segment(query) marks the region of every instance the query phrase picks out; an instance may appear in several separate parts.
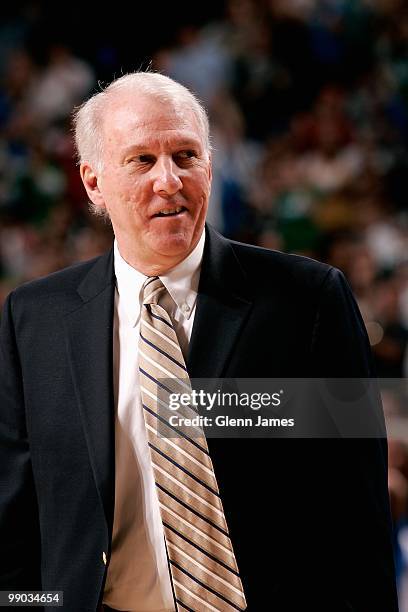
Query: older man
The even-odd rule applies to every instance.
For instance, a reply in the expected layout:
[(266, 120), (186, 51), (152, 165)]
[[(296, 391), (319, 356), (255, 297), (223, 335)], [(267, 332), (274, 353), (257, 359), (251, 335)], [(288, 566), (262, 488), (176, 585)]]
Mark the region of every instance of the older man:
[[(75, 118), (81, 176), (94, 211), (111, 219), (116, 239), (111, 253), (20, 287), (6, 301), (1, 331), (0, 448), (1, 469), (0, 518), (2, 549), (0, 582), (3, 589), (64, 591), (63, 609), (75, 612), (108, 609), (142, 612), (232, 610), (288, 612), (293, 610), (375, 612), (396, 611), (387, 491), (385, 446), (381, 440), (208, 440), (172, 434), (157, 392), (164, 377), (189, 387), (189, 377), (365, 377), (371, 374), (367, 341), (360, 315), (342, 275), (336, 270), (313, 261), (227, 241), (205, 224), (211, 181), (211, 162), (207, 116), (190, 91), (161, 74), (137, 73), (120, 78), (80, 107)], [(169, 435), (157, 435), (159, 422)]]

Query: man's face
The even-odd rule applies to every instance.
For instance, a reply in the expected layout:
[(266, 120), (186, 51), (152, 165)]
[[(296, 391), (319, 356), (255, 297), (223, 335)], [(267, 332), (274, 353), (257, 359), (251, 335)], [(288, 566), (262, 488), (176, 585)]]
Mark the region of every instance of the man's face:
[(122, 93), (112, 100), (104, 113), (103, 124), (103, 168), (99, 175), (87, 164), (81, 165), (81, 174), (90, 199), (98, 206), (106, 209), (110, 216), (121, 254), (132, 265), (146, 274), (158, 274), (166, 271), (181, 261), (194, 249), (203, 231), (211, 185), (211, 165), (197, 118), (192, 111), (180, 102), (162, 102), (151, 96), (136, 97), (130, 93)]

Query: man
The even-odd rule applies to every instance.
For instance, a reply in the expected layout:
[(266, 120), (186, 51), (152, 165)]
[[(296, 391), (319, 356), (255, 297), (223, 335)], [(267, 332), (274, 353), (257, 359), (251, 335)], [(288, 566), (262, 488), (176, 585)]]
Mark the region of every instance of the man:
[(159, 74), (139, 73), (122, 77), (87, 102), (76, 114), (76, 134), (82, 180), (95, 211), (110, 218), (115, 234), (115, 247), (106, 255), (20, 287), (6, 301), (1, 331), (1, 463), (0, 523), (2, 532), (1, 589), (64, 591), (64, 609), (72, 612), (111, 609), (134, 611), (206, 610), (388, 612), (397, 611), (386, 483), (386, 448), (382, 440), (207, 440), (158, 441), (153, 424), (158, 421), (157, 372), (173, 377), (174, 367), (190, 377), (266, 378), (271, 377), (367, 377), (371, 375), (369, 351), (361, 317), (342, 274), (312, 260), (227, 241), (205, 224), (211, 181), (211, 160), (206, 113), (186, 88)]

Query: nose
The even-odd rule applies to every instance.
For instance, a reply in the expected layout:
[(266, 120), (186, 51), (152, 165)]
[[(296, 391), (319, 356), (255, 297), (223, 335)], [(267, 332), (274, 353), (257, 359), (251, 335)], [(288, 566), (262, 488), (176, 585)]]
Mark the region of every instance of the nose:
[(163, 197), (170, 197), (175, 195), (183, 186), (183, 184), (179, 175), (179, 168), (171, 157), (165, 157), (167, 158), (158, 159), (155, 166), (155, 174), (153, 186), (154, 193)]

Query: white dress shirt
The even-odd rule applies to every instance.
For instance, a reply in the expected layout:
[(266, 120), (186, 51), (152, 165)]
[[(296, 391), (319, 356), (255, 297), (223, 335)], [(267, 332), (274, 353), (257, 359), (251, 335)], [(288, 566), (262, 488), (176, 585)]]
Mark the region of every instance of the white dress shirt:
[[(116, 464), (114, 520), (112, 542), (112, 552), (108, 570), (103, 602), (113, 608), (130, 612), (175, 612), (163, 531), (141, 404), (138, 367), (138, 349), (142, 286), (147, 277), (128, 264), (121, 256), (115, 240), (114, 251), (114, 262), (116, 278), (113, 355), (114, 374), (115, 420), (115, 460)], [(194, 251), (187, 258), (168, 273), (160, 278), (168, 291), (160, 302), (172, 319), (184, 357), (186, 357), (194, 319), (198, 287), (205, 237), (204, 231)]]

